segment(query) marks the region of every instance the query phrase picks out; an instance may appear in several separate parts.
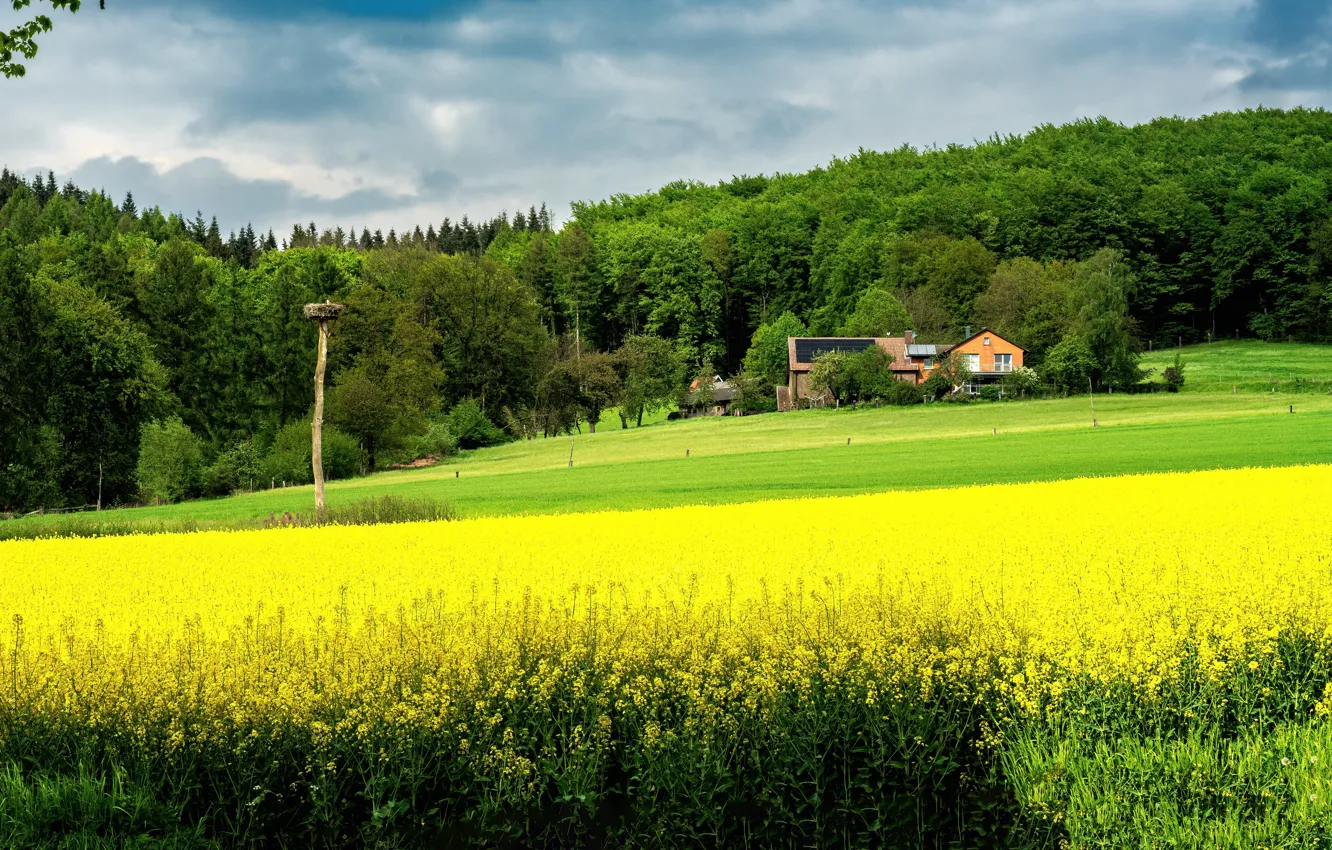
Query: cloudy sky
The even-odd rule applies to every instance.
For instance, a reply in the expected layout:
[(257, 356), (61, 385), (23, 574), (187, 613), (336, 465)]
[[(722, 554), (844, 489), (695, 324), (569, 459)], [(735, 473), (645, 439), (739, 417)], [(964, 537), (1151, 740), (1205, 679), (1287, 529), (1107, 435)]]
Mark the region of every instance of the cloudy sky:
[[(1332, 106), (1332, 6), (1325, 0), (922, 0), (907, 3), (846, 0), (308, 0), (108, 0), (105, 12), (89, 1), (76, 17), (61, 13), (24, 78), (0, 82), (0, 163), (30, 174), (39, 169), (171, 210), (217, 214), (225, 231), (246, 223), (286, 233), (294, 221), (385, 229), (547, 203), (561, 219), (572, 202), (652, 189), (680, 177), (712, 182), (735, 174), (803, 171), (864, 148), (945, 145), (1098, 114), (1125, 123), (1257, 106)], [(0, 24), (7, 28), (22, 17), (2, 4)]]

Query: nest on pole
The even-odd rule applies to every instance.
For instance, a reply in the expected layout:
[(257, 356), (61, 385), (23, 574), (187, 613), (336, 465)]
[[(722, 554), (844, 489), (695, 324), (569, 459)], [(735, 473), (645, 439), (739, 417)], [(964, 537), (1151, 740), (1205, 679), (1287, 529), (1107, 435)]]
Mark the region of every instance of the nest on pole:
[(343, 305), (331, 303), (327, 301), (323, 303), (308, 304), (304, 306), (304, 314), (307, 319), (314, 321), (332, 320), (337, 318), (344, 309)]

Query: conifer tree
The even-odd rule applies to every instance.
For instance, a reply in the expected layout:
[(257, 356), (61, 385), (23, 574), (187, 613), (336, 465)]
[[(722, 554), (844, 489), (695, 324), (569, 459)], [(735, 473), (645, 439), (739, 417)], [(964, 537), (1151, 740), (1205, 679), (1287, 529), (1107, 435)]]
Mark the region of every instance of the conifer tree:
[(433, 251), (438, 250), (438, 239), (433, 224), (428, 224), (428, 225), (425, 235), (425, 243), (428, 250)]
[(374, 247), (373, 238), (367, 228), (363, 226), (360, 237), (358, 246), (362, 251), (367, 251)]
[(521, 211), (516, 211), (514, 215), (510, 227), (517, 232), (522, 232), (526, 230), (526, 220)]
[(534, 205), (529, 208), (527, 225), (527, 229), (532, 232), (537, 232), (541, 230), (541, 223)]
[(41, 175), (35, 176), (32, 182), (31, 187), (33, 193), (40, 205), (44, 206), (56, 193), (53, 173), (51, 173), (47, 182), (43, 182)]
[(470, 253), (474, 251), (477, 243), (477, 232), (475, 227), (470, 221), (466, 213), (462, 219), (458, 228), (458, 249), (462, 252)]
[(259, 249), (254, 231), (251, 224), (247, 223), (241, 230), (236, 238), (236, 242), (231, 252), (233, 257), (239, 265), (245, 268), (253, 268)]
[(212, 256), (223, 261), (227, 256), (227, 251), (220, 235), (220, 229), (215, 215), (210, 223), (204, 245), (205, 250)]
[(0, 207), (3, 207), (15, 190), (22, 181), (17, 174), (10, 172), (7, 167), (0, 170)]
[(398, 247), (398, 240), (394, 229), (390, 229), (387, 241), (387, 245), (390, 247)]
[(377, 229), (374, 233), (373, 238), (373, 248), (380, 248), (384, 247), (385, 241), (381, 230)]
[(287, 247), (294, 248), (304, 247), (306, 240), (306, 234), (303, 228), (299, 224), (295, 224), (291, 235), (287, 240)]
[(202, 216), (201, 209), (196, 214), (196, 218), (189, 224), (189, 238), (197, 244), (204, 245), (207, 239), (207, 226)]
[(125, 199), (121, 206), (121, 213), (135, 219), (138, 219), (138, 214), (137, 207), (133, 198), (132, 192), (127, 192)]

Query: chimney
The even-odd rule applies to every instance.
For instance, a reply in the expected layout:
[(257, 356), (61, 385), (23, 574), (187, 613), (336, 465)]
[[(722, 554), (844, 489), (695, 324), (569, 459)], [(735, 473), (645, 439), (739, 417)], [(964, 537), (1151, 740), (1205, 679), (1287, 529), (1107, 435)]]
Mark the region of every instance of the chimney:
[(969, 339), (972, 335), (972, 329), (970, 325), (966, 325), (964, 331), (964, 339)]
[(914, 336), (912, 329), (908, 329), (904, 331), (904, 344), (908, 346), (913, 344)]

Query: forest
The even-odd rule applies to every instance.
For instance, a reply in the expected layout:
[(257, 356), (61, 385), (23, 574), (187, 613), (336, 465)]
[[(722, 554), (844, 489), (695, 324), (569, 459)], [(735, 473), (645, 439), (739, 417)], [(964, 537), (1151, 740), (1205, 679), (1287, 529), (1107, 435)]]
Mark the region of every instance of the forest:
[(224, 238), (216, 219), (170, 213), (43, 176), (0, 172), (0, 511), (21, 511), (176, 499), (308, 480), (316, 330), (300, 313), (304, 303), (333, 299), (348, 306), (331, 339), (325, 462), (332, 476), (358, 474), (414, 458), (591, 427), (614, 409), (617, 427), (633, 427), (645, 412), (678, 404), (691, 377), (735, 375), (750, 410), (768, 409), (773, 385), (783, 381), (787, 335), (880, 335), (912, 328), (924, 341), (955, 342), (966, 326), (988, 326), (1028, 349), (1027, 363), (1053, 385), (1132, 387), (1143, 378), (1136, 356), (1150, 348), (1224, 338), (1325, 341), (1332, 337), (1332, 112), (1298, 109), (1227, 113), (1126, 127), (1101, 118), (941, 149), (864, 151), (804, 174), (736, 177), (715, 185), (681, 181), (644, 194), (576, 204), (559, 228), (543, 205), (477, 223), (465, 218), (388, 231), (297, 224), (283, 239), (247, 225)]

